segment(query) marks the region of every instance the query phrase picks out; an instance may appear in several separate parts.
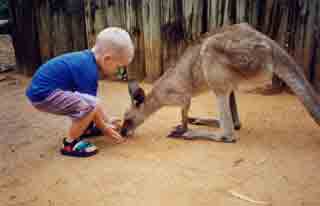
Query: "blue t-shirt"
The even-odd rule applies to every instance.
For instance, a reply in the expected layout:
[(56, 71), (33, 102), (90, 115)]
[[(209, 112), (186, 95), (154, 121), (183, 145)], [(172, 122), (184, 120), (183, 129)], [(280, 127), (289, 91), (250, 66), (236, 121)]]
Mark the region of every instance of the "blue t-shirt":
[(43, 100), (51, 94), (54, 90), (59, 89), (66, 91), (77, 91), (81, 93), (89, 94), (95, 96), (97, 95), (98, 81), (98, 68), (93, 52), (89, 50), (85, 50), (83, 51), (70, 53), (59, 56), (54, 58), (50, 60), (46, 63), (41, 66), (34, 75), (30, 85), (27, 89), (26, 94), (29, 99), (33, 102), (39, 102)]

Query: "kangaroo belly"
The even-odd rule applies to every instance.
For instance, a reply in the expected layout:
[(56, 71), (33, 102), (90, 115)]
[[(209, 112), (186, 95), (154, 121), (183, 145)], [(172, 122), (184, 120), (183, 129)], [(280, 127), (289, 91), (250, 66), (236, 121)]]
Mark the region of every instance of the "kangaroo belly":
[(256, 71), (255, 73), (250, 75), (244, 76), (241, 78), (240, 83), (244, 83), (243, 82), (252, 84), (253, 85), (260, 85), (268, 81), (272, 78), (272, 72), (265, 68), (261, 68), (257, 70)]
[(191, 82), (190, 82), (192, 86), (192, 96), (196, 96), (201, 94), (209, 90), (208, 84), (203, 71), (201, 67), (200, 59), (198, 58), (196, 63), (193, 66), (191, 70)]

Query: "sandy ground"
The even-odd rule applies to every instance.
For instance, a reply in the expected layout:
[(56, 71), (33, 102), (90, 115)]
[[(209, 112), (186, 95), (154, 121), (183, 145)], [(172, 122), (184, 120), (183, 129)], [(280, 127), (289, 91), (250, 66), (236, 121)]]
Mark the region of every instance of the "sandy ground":
[[(24, 92), (28, 79), (17, 78), (20, 80), (4, 80), (0, 82), (0, 206), (106, 206), (110, 205), (115, 206), (164, 206), (192, 206), (196, 205), (207, 206), (249, 206), (255, 204), (233, 197), (228, 191), (232, 190), (256, 200), (265, 201), (280, 206), (320, 206), (320, 130), (295, 97), (287, 94), (272, 96), (264, 96), (242, 93), (237, 94), (243, 128), (236, 134), (241, 138), (237, 144), (226, 144), (207, 141), (188, 141), (165, 138), (172, 127), (179, 123), (179, 108), (163, 108), (138, 129), (134, 138), (124, 144), (118, 145), (100, 138), (93, 141), (100, 147), (100, 153), (92, 158), (78, 159), (61, 156), (58, 152), (61, 144), (61, 138), (66, 134), (69, 123), (68, 119), (38, 112), (31, 107), (24, 96)], [(121, 116), (129, 105), (126, 83), (101, 82), (99, 94), (108, 114), (115, 116)], [(209, 93), (194, 99), (191, 114), (195, 116), (216, 116), (215, 97)], [(151, 86), (143, 85), (149, 90)]]

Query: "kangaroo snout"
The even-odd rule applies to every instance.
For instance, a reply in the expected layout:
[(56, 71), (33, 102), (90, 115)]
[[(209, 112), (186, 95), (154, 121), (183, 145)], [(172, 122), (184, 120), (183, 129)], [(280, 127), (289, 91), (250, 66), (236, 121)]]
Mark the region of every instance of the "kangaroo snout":
[(122, 125), (121, 127), (120, 134), (124, 137), (128, 137), (131, 132), (130, 132), (133, 128), (133, 121), (129, 119), (130, 120), (125, 120)]

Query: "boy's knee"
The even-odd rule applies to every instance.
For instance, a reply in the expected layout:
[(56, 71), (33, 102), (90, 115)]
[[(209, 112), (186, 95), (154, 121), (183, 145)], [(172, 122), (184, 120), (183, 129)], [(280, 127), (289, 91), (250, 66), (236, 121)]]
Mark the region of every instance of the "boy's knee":
[(95, 104), (95, 109), (94, 110), (99, 113), (100, 112), (102, 112), (103, 111), (102, 106), (100, 102), (97, 102), (96, 106)]
[(95, 105), (95, 108), (101, 108), (102, 107), (100, 102), (98, 100)]
[(101, 100), (99, 98), (95, 97), (95, 102), (96, 104), (100, 104), (101, 106)]

